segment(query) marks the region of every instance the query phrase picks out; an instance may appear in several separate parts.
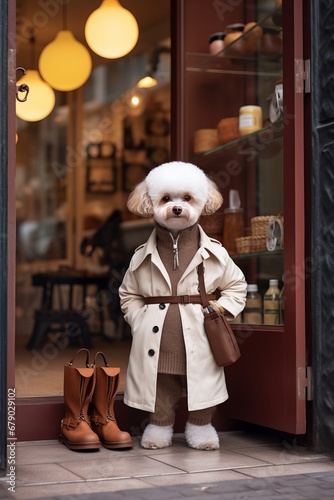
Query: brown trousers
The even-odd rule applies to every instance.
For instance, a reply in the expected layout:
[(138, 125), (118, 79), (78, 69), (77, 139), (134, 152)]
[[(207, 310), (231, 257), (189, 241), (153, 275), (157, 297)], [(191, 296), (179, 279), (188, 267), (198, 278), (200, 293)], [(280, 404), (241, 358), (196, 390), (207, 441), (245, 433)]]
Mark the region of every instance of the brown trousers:
[[(150, 413), (150, 423), (159, 426), (165, 426), (174, 425), (175, 417), (175, 412), (176, 406), (179, 401), (186, 386), (186, 380), (185, 376), (172, 374), (158, 373), (157, 384), (157, 395), (155, 411), (154, 413)], [(205, 425), (210, 424), (216, 408), (215, 406), (203, 409), (202, 410), (190, 411), (188, 415), (188, 422), (189, 422), (195, 425)]]

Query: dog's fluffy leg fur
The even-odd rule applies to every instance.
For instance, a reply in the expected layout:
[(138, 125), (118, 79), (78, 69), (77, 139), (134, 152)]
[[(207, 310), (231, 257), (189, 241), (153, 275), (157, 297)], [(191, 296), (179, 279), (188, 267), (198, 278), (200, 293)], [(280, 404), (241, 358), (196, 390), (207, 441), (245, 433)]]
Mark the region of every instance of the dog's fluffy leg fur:
[(219, 449), (220, 445), (218, 435), (214, 427), (210, 424), (205, 425), (201, 426), (192, 424), (189, 422), (187, 422), (185, 430), (185, 435), (188, 446), (195, 449), (204, 450), (212, 450)]
[(167, 426), (159, 426), (152, 424), (148, 424), (144, 431), (141, 441), (141, 447), (148, 449), (158, 449), (167, 447), (172, 445), (173, 425)]

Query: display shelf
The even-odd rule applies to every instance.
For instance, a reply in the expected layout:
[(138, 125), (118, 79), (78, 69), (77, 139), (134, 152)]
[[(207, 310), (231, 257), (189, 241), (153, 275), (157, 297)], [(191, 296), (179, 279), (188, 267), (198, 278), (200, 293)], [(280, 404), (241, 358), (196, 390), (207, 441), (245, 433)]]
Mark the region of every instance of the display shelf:
[(194, 160), (199, 162), (201, 158), (206, 158), (211, 157), (215, 159), (226, 151), (228, 154), (235, 153), (242, 155), (250, 155), (248, 154), (256, 155), (263, 150), (266, 145), (272, 143), (272, 141), (282, 137), (284, 126), (282, 121), (278, 121), (247, 135), (238, 137), (237, 139), (221, 145), (213, 149), (204, 152), (200, 154), (194, 155)]
[[(264, 76), (281, 77), (282, 52), (279, 51), (269, 54), (259, 48), (254, 51), (246, 51), (236, 50), (236, 44), (246, 40), (257, 27), (266, 28), (276, 28), (279, 33), (282, 33), (278, 26), (269, 22), (273, 19), (277, 20), (281, 14), (281, 7), (277, 7), (266, 15), (245, 33), (241, 33), (237, 39), (227, 45), (217, 54), (192, 53), (190, 52), (186, 53), (186, 71), (201, 72), (209, 72), (247, 76)], [(261, 62), (266, 62), (266, 68), (261, 68)]]
[(278, 334), (284, 333), (284, 324), (273, 325), (257, 324), (251, 324), (243, 323), (235, 324), (231, 323), (231, 326), (236, 336), (240, 343), (245, 340), (251, 335), (255, 334), (268, 333), (280, 333)]
[(284, 253), (283, 249), (279, 249), (279, 250), (270, 251), (252, 252), (236, 254), (231, 255), (231, 257), (235, 260), (242, 260), (256, 257), (260, 258), (265, 257), (265, 258), (270, 257), (283, 257)]
[[(222, 54), (221, 56), (201, 53), (186, 53), (186, 70), (189, 72), (212, 73), (231, 75), (269, 77), (279, 78), (282, 76), (281, 65), (281, 56), (280, 54), (274, 57), (264, 56), (255, 58), (255, 57), (240, 56), (236, 55), (230, 56)], [(265, 68), (264, 65), (259, 63), (265, 63)]]

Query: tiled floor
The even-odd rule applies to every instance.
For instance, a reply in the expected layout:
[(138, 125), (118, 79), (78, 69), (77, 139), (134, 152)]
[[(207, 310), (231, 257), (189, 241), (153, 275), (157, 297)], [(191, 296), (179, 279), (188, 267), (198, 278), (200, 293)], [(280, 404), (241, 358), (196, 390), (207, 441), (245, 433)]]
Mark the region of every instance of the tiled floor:
[[(321, 496), (334, 498), (334, 461), (325, 454), (316, 454), (304, 448), (280, 439), (274, 435), (248, 433), (243, 431), (220, 433), (221, 449), (216, 451), (199, 451), (188, 448), (182, 434), (175, 435), (171, 447), (160, 450), (145, 450), (140, 447), (139, 438), (135, 438), (134, 449), (121, 451), (111, 451), (103, 448), (95, 452), (72, 452), (56, 441), (45, 441), (17, 443), (16, 448), (15, 493), (11, 494), (8, 490), (7, 478), (0, 479), (0, 498), (14, 498), (18, 500), (39, 499), (62, 497), (68, 499), (79, 498), (82, 494), (87, 498), (112, 498), (111, 493), (122, 492), (118, 498), (145, 498), (164, 500), (168, 498), (204, 498), (204, 492), (223, 484), (240, 485), (256, 485), (276, 476), (284, 476), (291, 479), (295, 475), (301, 475), (300, 484), (305, 488), (305, 478), (312, 473), (317, 477), (324, 477), (327, 481)], [(261, 497), (267, 500), (270, 496), (247, 494), (242, 494), (239, 486), (238, 492), (225, 497), (238, 500)], [(304, 496), (278, 496), (282, 499), (319, 498), (319, 496)], [(189, 487), (181, 496), (177, 496), (175, 488), (180, 488)], [(168, 486), (174, 487), (173, 492), (168, 492)], [(217, 497), (212, 495), (211, 498), (224, 498), (225, 494)], [(111, 495), (102, 495), (108, 491)]]

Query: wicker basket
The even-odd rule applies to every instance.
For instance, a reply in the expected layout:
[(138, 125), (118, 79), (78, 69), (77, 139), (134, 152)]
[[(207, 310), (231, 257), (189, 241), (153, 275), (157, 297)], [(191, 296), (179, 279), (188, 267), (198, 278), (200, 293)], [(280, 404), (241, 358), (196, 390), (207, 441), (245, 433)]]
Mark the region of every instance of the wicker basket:
[(221, 238), (217, 238), (223, 234), (224, 212), (214, 212), (216, 213), (206, 216), (202, 216), (199, 222), (205, 233), (210, 236), (220, 241)]
[(265, 251), (267, 250), (266, 245), (266, 237), (260, 236), (251, 236), (251, 252), (258, 252)]
[(251, 218), (251, 230), (252, 236), (258, 236), (263, 237), (265, 238), (267, 234), (268, 224), (270, 219), (274, 218), (276, 217), (271, 215), (269, 216), (259, 216)]
[(200, 129), (194, 132), (194, 154), (200, 154), (215, 148), (218, 147), (218, 135), (216, 129)]
[(251, 237), (249, 236), (245, 236), (247, 237), (242, 237), (236, 238), (236, 245), (237, 253), (242, 254), (251, 252)]
[(231, 117), (229, 118), (225, 118), (221, 119), (217, 126), (217, 135), (219, 144), (223, 145), (236, 139), (240, 136), (239, 127), (239, 117)]

